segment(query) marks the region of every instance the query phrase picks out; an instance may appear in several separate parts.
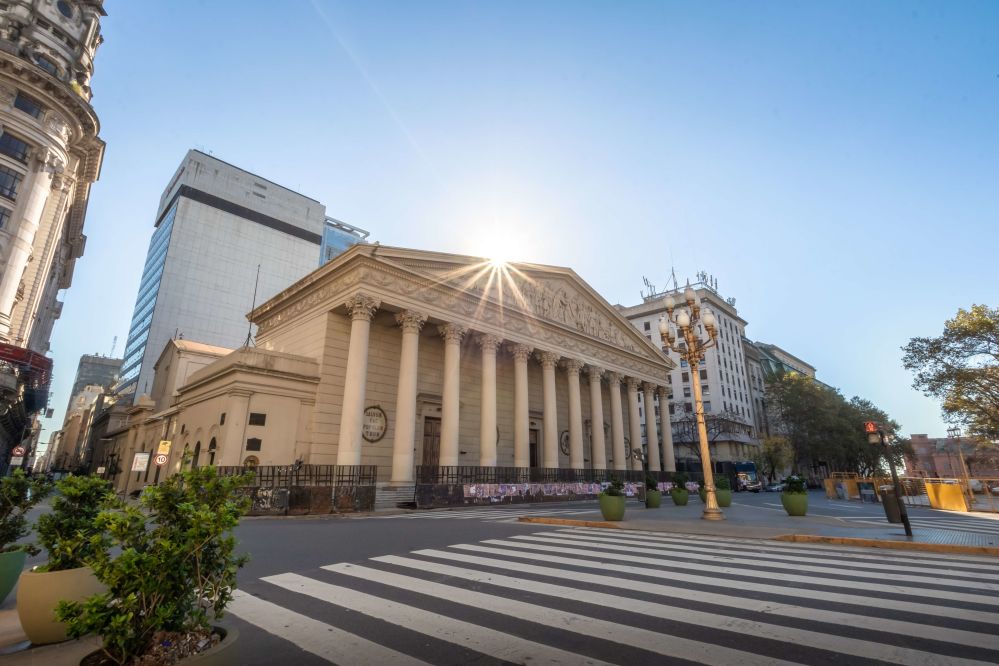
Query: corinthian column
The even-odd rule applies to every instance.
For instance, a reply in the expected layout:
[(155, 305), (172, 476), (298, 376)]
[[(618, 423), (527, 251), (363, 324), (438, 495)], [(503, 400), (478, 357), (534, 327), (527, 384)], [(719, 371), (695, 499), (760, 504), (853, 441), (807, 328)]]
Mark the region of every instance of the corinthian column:
[(461, 341), (467, 329), (456, 324), (449, 323), (439, 327), (439, 331), (444, 339), (444, 360), (442, 398), (442, 415), (439, 466), (454, 466), (458, 465), (459, 445), (459, 424), (460, 354)]
[(601, 367), (587, 366), (586, 370), (589, 377), (591, 416), (591, 452), (592, 468), (597, 469), (606, 469), (606, 451), (604, 433), (604, 420), (602, 407), (601, 378), (603, 371)]
[(496, 355), (501, 339), (493, 335), (484, 334), (477, 337), (482, 353), (482, 374), (480, 424), (480, 467), (495, 467), (497, 462), (497, 421), (496, 398)]
[(392, 484), (413, 484), (418, 364), (418, 348), (420, 331), (427, 318), (425, 314), (409, 311), (396, 314), (395, 318), (402, 330), (401, 355), (397, 393), (396, 420), (393, 448), (393, 458), (391, 480)]
[(625, 451), (622, 404), (621, 399), (621, 387), (622, 375), (617, 372), (607, 372), (610, 398), (612, 431), (612, 448), (615, 470), (627, 470), (627, 460)]
[(543, 370), (543, 398), (544, 410), (543, 414), (544, 424), (543, 442), (544, 454), (544, 468), (557, 468), (559, 464), (559, 451), (556, 396), (555, 379), (555, 367), (561, 356), (552, 352), (543, 351), (538, 354)]
[(570, 465), (571, 469), (584, 469), (584, 459), (582, 429), (581, 400), (579, 380), (580, 371), (584, 364), (580, 361), (573, 359), (568, 359), (565, 364), (568, 382)]
[(668, 406), (668, 391), (666, 387), (660, 386), (658, 391), (660, 410), (660, 427), (662, 432), (664, 469), (669, 472), (676, 472), (675, 456), (672, 438), (672, 429)]
[(530, 346), (522, 344), (516, 344), (509, 347), (514, 359), (515, 388), (514, 405), (514, 467), (530, 467), (529, 431), (528, 371), (527, 366), (528, 359), (533, 350)]
[(358, 294), (347, 300), (344, 304), (351, 316), (352, 320), (344, 389), (338, 446), (337, 465), (359, 465), (361, 458), (362, 426), (366, 385), (369, 338), (371, 320), (381, 302), (364, 294)]
[(654, 402), (654, 398), (656, 385), (646, 382), (643, 385), (645, 412), (645, 418), (648, 458), (648, 467), (649, 471), (660, 471), (660, 463), (658, 437), (658, 433)]
[(634, 457), (634, 449), (642, 450), (642, 436), (639, 411), (638, 398), (638, 389), (640, 382), (637, 378), (631, 377), (627, 377), (627, 398), (629, 406), (629, 413), (630, 451), (627, 452), (630, 461), (630, 468), (633, 470), (642, 470), (642, 465), (641, 460)]

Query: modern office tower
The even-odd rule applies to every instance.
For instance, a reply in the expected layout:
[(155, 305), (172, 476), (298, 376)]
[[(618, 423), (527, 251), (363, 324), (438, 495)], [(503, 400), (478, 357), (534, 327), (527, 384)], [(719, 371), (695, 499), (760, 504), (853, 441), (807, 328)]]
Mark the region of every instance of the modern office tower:
[(353, 226), (330, 217), (325, 219), (320, 260), (320, 265), (325, 264), (355, 244), (365, 242), (370, 232)]
[(54, 321), (59, 317), (62, 304), (57, 300), (58, 292), (71, 286), (75, 260), (83, 254), (86, 240), (83, 231), (91, 184), (98, 179), (104, 151), (97, 117), (91, 105), (91, 80), (95, 53), (102, 40), (100, 25), (104, 0), (6, 0), (0, 4), (0, 362), (0, 411), (8, 415), (0, 425), (0, 472), (7, 458), (8, 450), (26, 437), (32, 415), (47, 406), (51, 361), (45, 357)]
[(122, 365), (122, 359), (112, 358), (100, 355), (82, 355), (80, 359), (74, 383), (69, 398), (70, 404), (67, 408), (67, 413), (71, 408), (72, 403), (77, 394), (87, 386), (98, 386), (108, 388), (116, 382)]
[(201, 152), (189, 151), (163, 193), (154, 221), (154, 229), (140, 283), (117, 392), (133, 394), (133, 400), (152, 389), (153, 367), (170, 338), (184, 338), (228, 348), (242, 347), (252, 333), (246, 315), (255, 303), (260, 304), (315, 269), (327, 222), (324, 204)]

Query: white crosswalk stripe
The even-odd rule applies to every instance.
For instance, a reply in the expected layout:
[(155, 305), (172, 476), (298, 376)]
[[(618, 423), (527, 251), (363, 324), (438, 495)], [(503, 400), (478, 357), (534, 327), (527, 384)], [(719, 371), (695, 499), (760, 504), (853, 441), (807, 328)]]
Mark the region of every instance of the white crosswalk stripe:
[[(955, 517), (923, 517), (910, 515), (910, 523), (914, 528), (927, 529), (934, 529), (991, 535), (999, 535), (999, 520), (994, 520), (972, 517), (961, 518)], [(875, 517), (864, 517), (850, 516), (842, 519), (852, 523), (883, 526), (887, 523), (886, 519)]]
[(596, 510), (592, 508), (512, 509), (495, 507), (497, 508), (425, 511), (403, 514), (355, 518), (360, 520), (373, 518), (377, 519), (432, 520), (467, 520), (506, 521), (515, 520), (522, 516), (568, 516), (592, 513)]
[[(999, 663), (999, 585), (999, 560), (966, 556), (952, 561), (895, 551), (883, 559), (868, 551), (733, 539), (719, 539), (580, 528), (547, 528), (534, 533), (375, 557), (363, 562), (338, 562), (311, 572), (277, 574), (253, 583), (254, 592), (269, 601), (238, 591), (231, 613), (336, 664), (413, 664), (460, 661), (452, 650), (467, 650), (467, 662), (494, 659), (515, 663), (578, 664), (652, 664), (675, 658), (706, 664), (832, 664), (860, 660), (923, 666)], [(349, 628), (337, 627), (345, 612), (373, 619), (374, 625), (354, 621)]]

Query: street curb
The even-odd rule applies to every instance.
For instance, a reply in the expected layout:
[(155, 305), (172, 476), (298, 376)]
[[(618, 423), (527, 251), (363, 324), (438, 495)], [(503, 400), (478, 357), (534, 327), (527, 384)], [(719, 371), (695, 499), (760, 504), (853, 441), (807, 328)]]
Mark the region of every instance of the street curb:
[(799, 543), (814, 543), (888, 549), (906, 550), (952, 554), (999, 556), (999, 547), (977, 546), (894, 541), (862, 538), (791, 534), (774, 537), (771, 540)]
[(542, 517), (520, 516), (518, 522), (584, 527), (622, 529), (619, 523), (603, 521), (589, 521), (568, 519), (556, 518)]

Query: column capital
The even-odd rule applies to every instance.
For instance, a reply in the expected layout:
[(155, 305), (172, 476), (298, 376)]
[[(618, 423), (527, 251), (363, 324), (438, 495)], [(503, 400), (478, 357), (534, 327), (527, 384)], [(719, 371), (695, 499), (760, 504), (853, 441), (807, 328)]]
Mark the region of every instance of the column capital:
[(409, 310), (395, 314), (395, 320), (404, 332), (419, 332), (422, 328), (428, 317), (426, 314)]
[(566, 370), (570, 375), (574, 375), (578, 376), (585, 364), (581, 361), (576, 359), (565, 359), (564, 364)]
[(628, 376), (626, 379), (627, 386), (630, 391), (637, 391), (642, 381), (637, 378)]
[(598, 366), (591, 365), (587, 365), (585, 369), (587, 374), (591, 381), (599, 381), (605, 372), (605, 370)]
[(608, 380), (612, 387), (618, 385), (622, 382), (623, 378), (622, 374), (616, 371), (608, 371), (606, 373)]
[(555, 366), (561, 358), (560, 354), (548, 351), (540, 351), (536, 353), (539, 361), (543, 367), (547, 368), (549, 367), (554, 368)]
[(664, 403), (667, 399), (668, 394), (668, 390), (666, 386), (658, 385), (657, 388), (657, 393), (659, 397), (661, 403)]
[(647, 394), (654, 394), (656, 391), (657, 385), (651, 382), (643, 382), (642, 385), (643, 392)]
[(498, 348), (503, 341), (500, 337), (490, 334), (478, 334), (475, 339), (483, 351), (487, 351), (495, 353)]
[(468, 329), (458, 324), (450, 323), (439, 325), (438, 329), (440, 334), (444, 339), (446, 343), (460, 344), (467, 330)]
[(370, 321), (377, 310), (381, 305), (381, 301), (362, 293), (360, 293), (353, 296), (344, 302), (344, 307), (350, 312), (352, 320), (361, 320)]
[(528, 360), (533, 351), (533, 347), (520, 343), (513, 343), (508, 346), (510, 352), (517, 361), (524, 361)]

